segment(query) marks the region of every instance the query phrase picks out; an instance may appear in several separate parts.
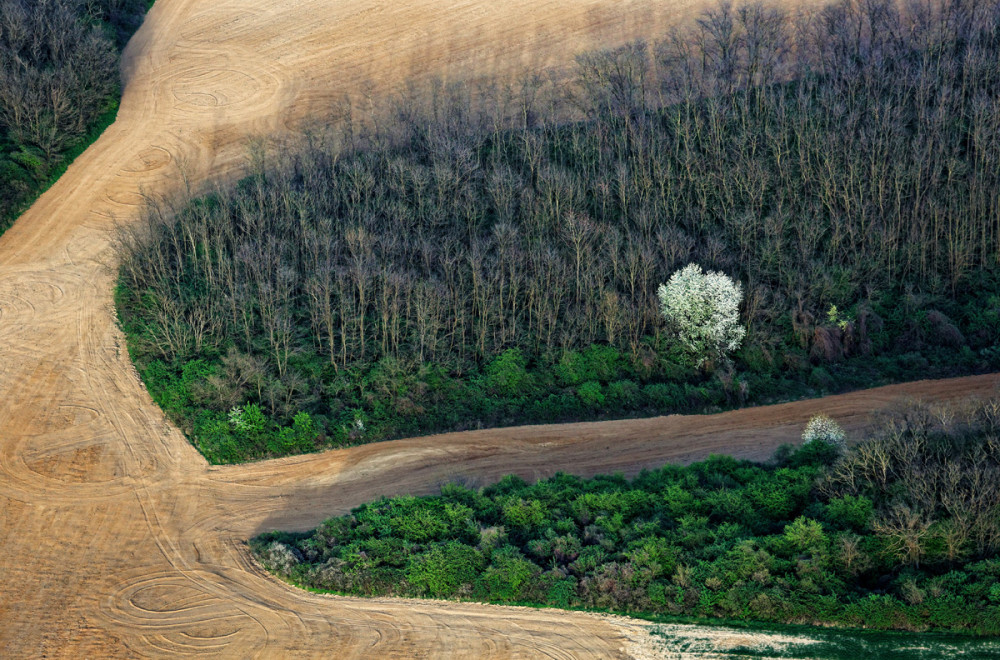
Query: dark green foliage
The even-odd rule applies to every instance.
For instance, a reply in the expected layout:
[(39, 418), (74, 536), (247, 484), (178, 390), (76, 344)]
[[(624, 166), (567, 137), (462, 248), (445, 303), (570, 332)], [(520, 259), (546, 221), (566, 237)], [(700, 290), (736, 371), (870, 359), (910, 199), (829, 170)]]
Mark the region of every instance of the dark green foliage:
[[(551, 86), (434, 89), (429, 102), (406, 98), (374, 133), (348, 121), (332, 132), (308, 137), (297, 152), (257, 153), (240, 186), (175, 209), (156, 208), (122, 236), (119, 311), (141, 373), (159, 360), (168, 375), (155, 381), (180, 390), (152, 392), (211, 460), (242, 460), (309, 449), (306, 443), (258, 442), (229, 436), (219, 423), (233, 406), (260, 405), (276, 434), (304, 410), (317, 424), (318, 447), (489, 425), (705, 410), (914, 378), (974, 372), (999, 365), (1000, 274), (1000, 108), (1000, 11), (995, 0), (947, 3), (931, 16), (879, 0), (861, 5), (839, 2), (804, 23), (758, 6), (710, 11), (691, 34), (678, 34), (650, 50), (640, 45), (581, 57), (576, 77)], [(730, 372), (693, 371), (661, 321), (656, 286), (691, 260), (739, 278), (747, 294), (743, 309), (750, 333)], [(192, 359), (213, 365), (212, 375), (192, 389), (176, 380)], [(783, 512), (795, 504), (761, 496), (759, 505)], [(577, 89), (576, 104), (559, 103), (562, 88)]]
[(504, 398), (515, 398), (525, 395), (530, 386), (531, 378), (526, 369), (526, 361), (519, 349), (514, 348), (503, 352), (485, 367), (485, 386), (489, 392)]
[(113, 37), (115, 42), (119, 49), (123, 49), (132, 35), (141, 25), (145, 14), (153, 5), (154, 0), (85, 0), (85, 7), (89, 20), (102, 24)]
[(541, 572), (539, 567), (524, 557), (516, 547), (507, 545), (491, 553), (490, 565), (480, 575), (476, 576), (485, 599), (496, 602), (514, 602), (532, 599), (532, 591)]
[[(300, 585), (355, 594), (385, 594), (535, 603), (549, 606), (595, 608), (666, 615), (911, 630), (942, 629), (1000, 636), (1000, 565), (996, 542), (1000, 535), (1000, 484), (995, 467), (1000, 455), (1000, 400), (965, 410), (950, 410), (941, 417), (963, 418), (961, 425), (931, 424), (906, 436), (916, 450), (905, 455), (923, 471), (912, 472), (889, 450), (891, 481), (873, 483), (866, 456), (886, 452), (886, 438), (928, 412), (917, 407), (892, 415), (880, 429), (843, 454), (811, 451), (809, 445), (784, 451), (768, 465), (719, 456), (685, 467), (671, 466), (643, 472), (631, 481), (615, 475), (583, 479), (562, 473), (531, 485), (513, 475), (478, 491), (450, 483), (436, 496), (383, 499), (326, 522), (312, 533), (293, 538), (276, 532), (251, 540), (251, 548), (267, 567)], [(900, 502), (908, 502), (929, 532), (916, 538), (921, 562), (900, 560), (899, 530), (891, 525)], [(992, 543), (969, 543), (953, 555), (933, 549), (962, 524)], [(963, 500), (950, 460), (984, 491), (980, 500)], [(831, 494), (846, 483), (857, 483), (865, 495)], [(933, 491), (940, 501), (920, 501)], [(945, 433), (941, 444), (930, 438)], [(977, 467), (964, 461), (977, 456)]]
[(833, 497), (827, 503), (827, 514), (831, 520), (847, 529), (862, 531), (869, 527), (873, 512), (873, 502), (866, 497), (847, 494), (841, 497)]
[(458, 542), (449, 542), (442, 544), (435, 544), (425, 553), (412, 555), (407, 565), (407, 581), (417, 593), (432, 597), (450, 597), (469, 589), (477, 581), (485, 566), (484, 558), (481, 552), (473, 547)]

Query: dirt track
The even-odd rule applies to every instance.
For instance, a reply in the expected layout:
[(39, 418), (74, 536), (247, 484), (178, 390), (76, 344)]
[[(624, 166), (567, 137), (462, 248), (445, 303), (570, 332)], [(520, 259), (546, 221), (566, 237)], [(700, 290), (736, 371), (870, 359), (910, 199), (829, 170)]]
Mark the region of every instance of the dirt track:
[(410, 77), (498, 72), (565, 62), (573, 52), (655, 32), (691, 8), (636, 0), (521, 1), (255, 0), (159, 0), (126, 53), (127, 84), (118, 121), (0, 241), (0, 657), (60, 657), (167, 656), (203, 653), (231, 657), (320, 655), (338, 657), (615, 657), (623, 654), (630, 628), (616, 621), (580, 614), (427, 602), (326, 598), (299, 592), (262, 575), (248, 563), (241, 540), (267, 528), (305, 528), (382, 493), (425, 492), (456, 476), (485, 481), (511, 471), (533, 478), (562, 469), (584, 474), (688, 460), (716, 451), (763, 458), (776, 444), (793, 438), (812, 412), (823, 409), (850, 427), (859, 427), (868, 411), (903, 394), (946, 399), (992, 391), (996, 376), (927, 383), (715, 416), (521, 428), (421, 438), (239, 467), (210, 468), (155, 407), (134, 374), (113, 319), (107, 245), (113, 217), (127, 217), (145, 192), (160, 192), (180, 186), (178, 171), (194, 182), (227, 175), (239, 163), (246, 135), (284, 133), (301, 118), (321, 113), (343, 94), (375, 82), (377, 91)]

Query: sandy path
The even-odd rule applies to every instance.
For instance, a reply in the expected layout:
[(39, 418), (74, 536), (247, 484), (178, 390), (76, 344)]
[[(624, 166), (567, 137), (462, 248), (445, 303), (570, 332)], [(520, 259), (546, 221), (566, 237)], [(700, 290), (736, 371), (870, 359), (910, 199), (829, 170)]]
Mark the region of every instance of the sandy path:
[(241, 540), (266, 528), (305, 528), (382, 493), (425, 492), (456, 475), (486, 481), (512, 470), (530, 478), (563, 469), (586, 474), (696, 458), (714, 450), (759, 458), (794, 435), (812, 412), (822, 408), (850, 426), (859, 426), (868, 410), (903, 393), (948, 398), (991, 391), (997, 378), (984, 377), (915, 385), (702, 418), (671, 418), (449, 434), (232, 468), (210, 468), (153, 405), (131, 366), (114, 322), (107, 248), (112, 217), (126, 217), (146, 193), (178, 188), (180, 170), (193, 182), (233, 173), (248, 134), (279, 134), (374, 80), (380, 90), (407, 78), (557, 64), (589, 46), (653, 33), (692, 7), (639, 0), (490, 1), (384, 0), (159, 0), (127, 51), (125, 92), (118, 120), (0, 240), (0, 657), (178, 656), (199, 653), (237, 657), (612, 657), (624, 654), (627, 626), (597, 616), (456, 604), (324, 598), (301, 593), (262, 575), (249, 564)]

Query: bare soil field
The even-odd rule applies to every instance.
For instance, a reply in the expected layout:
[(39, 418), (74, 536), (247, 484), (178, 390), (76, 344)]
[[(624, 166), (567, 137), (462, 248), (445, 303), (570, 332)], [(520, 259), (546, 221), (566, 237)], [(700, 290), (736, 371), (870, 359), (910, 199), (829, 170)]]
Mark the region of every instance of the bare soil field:
[(946, 400), (995, 392), (997, 376), (920, 383), (719, 415), (505, 429), (419, 438), (243, 466), (210, 467), (154, 405), (132, 368), (114, 317), (109, 246), (114, 219), (128, 217), (147, 194), (233, 175), (249, 135), (286, 135), (308, 117), (321, 116), (345, 93), (386, 90), (407, 79), (491, 74), (566, 63), (576, 51), (656, 33), (699, 7), (689, 0), (671, 4), (641, 0), (416, 0), (392, 3), (387, 0), (159, 0), (126, 52), (124, 96), (118, 120), (0, 240), (0, 657), (160, 657), (202, 654), (229, 657), (625, 657), (645, 628), (627, 621), (584, 614), (452, 603), (332, 598), (300, 592), (263, 574), (249, 559), (243, 540), (265, 529), (304, 529), (381, 494), (429, 492), (455, 477), (485, 483), (511, 471), (532, 479), (562, 470), (586, 475), (696, 459), (714, 451), (758, 459), (797, 436), (808, 416), (822, 409), (851, 430), (864, 425), (868, 412), (903, 395)]

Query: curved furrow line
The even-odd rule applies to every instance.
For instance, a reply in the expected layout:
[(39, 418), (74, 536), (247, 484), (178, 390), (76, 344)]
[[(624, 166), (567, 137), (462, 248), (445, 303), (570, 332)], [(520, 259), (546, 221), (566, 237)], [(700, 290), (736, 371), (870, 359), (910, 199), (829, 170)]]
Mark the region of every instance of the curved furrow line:
[(623, 623), (585, 614), (443, 602), (327, 597), (299, 591), (261, 572), (249, 557), (243, 539), (269, 528), (303, 529), (381, 494), (424, 493), (459, 475), (487, 482), (511, 472), (534, 478), (562, 469), (587, 474), (693, 460), (714, 451), (758, 459), (795, 433), (812, 411), (822, 408), (849, 427), (859, 427), (870, 409), (904, 395), (945, 399), (992, 392), (996, 376), (926, 383), (721, 415), (505, 429), (418, 438), (250, 465), (210, 468), (150, 399), (128, 358), (113, 308), (113, 223), (132, 218), (146, 199), (229, 181), (238, 176), (247, 139), (264, 134), (283, 144), (297, 128), (325, 119), (341, 99), (386, 92), (405, 81), (512, 74), (526, 67), (570, 66), (575, 52), (651, 36), (700, 8), (700, 2), (659, 3), (655, 0), (471, 1), (303, 0), (157, 0), (122, 61), (125, 84), (118, 120), (0, 240), (0, 576), (0, 657), (179, 657), (197, 654), (230, 657), (620, 657), (627, 640)]

